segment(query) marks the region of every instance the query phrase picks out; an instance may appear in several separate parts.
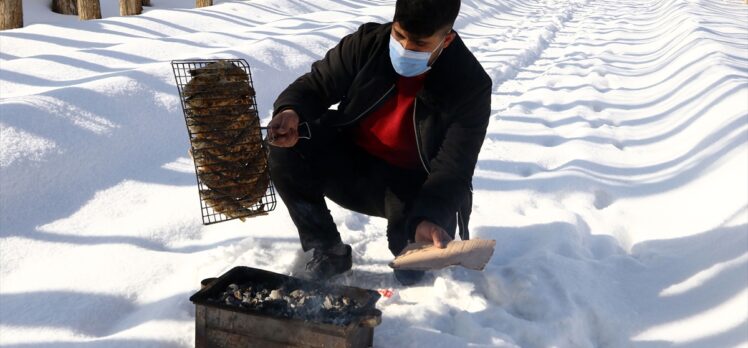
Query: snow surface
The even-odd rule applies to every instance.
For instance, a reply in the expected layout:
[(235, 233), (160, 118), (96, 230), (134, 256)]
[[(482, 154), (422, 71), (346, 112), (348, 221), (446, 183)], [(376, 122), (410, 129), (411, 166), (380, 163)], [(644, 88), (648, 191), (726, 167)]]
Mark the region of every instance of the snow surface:
[[(384, 236), (386, 221), (346, 211), (329, 202), (343, 239), (354, 247), (354, 269), (337, 282), (373, 289), (392, 288), (395, 296), (379, 301), (384, 320), (374, 333), (376, 347), (748, 347), (748, 6), (742, 0), (555, 0), (551, 1), (465, 0), (456, 28), (494, 81), (493, 115), (474, 179), (475, 203), (471, 226), (474, 237), (498, 240), (495, 255), (483, 273), (456, 268), (435, 272), (419, 286), (401, 287), (386, 266), (391, 259)], [(283, 205), (267, 216), (203, 227), (186, 132), (169, 60), (197, 58), (244, 58), (250, 63), (265, 124), (277, 94), (345, 35), (367, 21), (388, 21), (393, 13), (393, 0), (282, 0), (218, 1), (210, 8), (192, 9), (190, 0), (156, 0), (141, 16), (118, 17), (115, 1), (102, 1), (104, 19), (86, 22), (48, 12), (46, 1), (24, 0), (26, 28), (0, 32), (0, 345), (10, 347), (187, 347), (193, 345), (194, 307), (188, 300), (202, 278), (218, 275), (239, 264), (290, 274), (305, 262), (294, 228)]]

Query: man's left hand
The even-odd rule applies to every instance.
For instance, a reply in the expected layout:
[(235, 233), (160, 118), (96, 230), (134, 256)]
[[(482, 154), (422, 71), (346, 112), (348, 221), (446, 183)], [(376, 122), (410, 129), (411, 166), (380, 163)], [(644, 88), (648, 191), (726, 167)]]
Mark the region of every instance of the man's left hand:
[(452, 239), (446, 232), (446, 231), (439, 226), (427, 220), (422, 220), (416, 228), (415, 238), (416, 242), (433, 242), (434, 246), (441, 248), (446, 248), (446, 246)]

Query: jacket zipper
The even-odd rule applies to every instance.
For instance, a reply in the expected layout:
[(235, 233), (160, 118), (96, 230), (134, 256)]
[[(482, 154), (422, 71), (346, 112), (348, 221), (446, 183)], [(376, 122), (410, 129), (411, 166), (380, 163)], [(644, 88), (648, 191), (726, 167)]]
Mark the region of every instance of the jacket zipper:
[[(419, 138), (419, 133), (417, 124), (416, 119), (416, 113), (417, 99), (415, 99), (413, 109), (413, 122), (415, 134), (416, 144), (418, 155), (419, 158), (423, 167), (428, 174), (430, 174), (430, 171), (425, 163), (424, 158), (421, 152)], [(459, 226), (459, 230), (468, 231), (464, 223), (461, 215), (458, 208), (458, 210), (456, 213), (457, 222)]]
[(352, 120), (344, 123), (335, 125), (335, 127), (340, 127), (348, 125), (355, 122), (362, 117), (368, 113), (375, 107), (381, 103), (390, 93), (395, 88), (395, 84), (393, 84), (385, 93), (382, 97), (380, 97), (377, 101), (364, 111)]
[[(467, 227), (465, 226), (462, 218), (462, 214), (458, 211), (460, 210), (458, 208), (457, 216), (459, 227), (459, 229), (463, 231), (467, 231)], [(460, 237), (462, 238), (463, 236), (461, 235)], [(458, 233), (459, 235), (459, 232)]]
[(417, 97), (414, 101), (413, 110), (413, 123), (414, 127), (416, 144), (418, 155), (418, 156), (423, 167), (427, 173), (428, 174), (430, 174), (430, 171), (427, 166), (423, 158), (420, 147), (418, 126), (417, 125), (416, 119), (416, 115)]

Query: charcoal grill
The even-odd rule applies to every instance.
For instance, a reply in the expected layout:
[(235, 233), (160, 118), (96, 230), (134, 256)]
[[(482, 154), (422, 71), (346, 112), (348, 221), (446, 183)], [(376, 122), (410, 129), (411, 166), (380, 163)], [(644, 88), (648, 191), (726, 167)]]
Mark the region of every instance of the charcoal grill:
[[(171, 62), (178, 89), (190, 141), (190, 154), (194, 160), (203, 224), (207, 225), (225, 221), (263, 215), (275, 209), (276, 199), (267, 164), (268, 154), (268, 146), (263, 135), (266, 130), (260, 126), (250, 67), (244, 59), (204, 59), (202, 60), (176, 60)], [(196, 108), (188, 103), (185, 89), (195, 77), (196, 71), (216, 62), (227, 62), (241, 69), (246, 76), (242, 76), (242, 81), (231, 83), (237, 88), (246, 88), (243, 81), (248, 82), (250, 92), (242, 98), (240, 103), (229, 106), (216, 106)], [(232, 161), (224, 160), (232, 155), (239, 156), (248, 148), (261, 149), (265, 165), (259, 169), (256, 160)], [(255, 184), (258, 194), (232, 194), (218, 186), (237, 186), (248, 182)], [(227, 134), (235, 134), (235, 141), (214, 146), (196, 146), (199, 139), (225, 136)], [(236, 125), (230, 125), (232, 115), (245, 115), (250, 114), (256, 116), (257, 121), (250, 126), (236, 129)], [(219, 98), (235, 89), (227, 88), (225, 90), (213, 93), (207, 89), (201, 92), (206, 100)], [(209, 127), (202, 127), (205, 123), (206, 115), (230, 121), (224, 126), (214, 118)], [(197, 126), (210, 129), (198, 131), (193, 131)], [(208, 156), (216, 152), (226, 156)], [(218, 182), (222, 185), (207, 185)]]
[[(381, 312), (374, 307), (381, 295), (375, 291), (346, 286), (332, 285), (305, 280), (259, 269), (239, 266), (232, 269), (217, 279), (209, 281), (207, 285), (189, 298), (196, 306), (195, 346), (199, 348), (218, 347), (372, 347), (374, 329), (381, 321)], [(335, 296), (347, 296), (360, 305), (347, 321), (347, 325), (338, 325), (307, 321), (297, 318), (290, 318), (258, 311), (243, 307), (226, 304), (217, 300), (229, 285), (244, 283), (260, 284), (269, 288), (283, 287), (306, 290), (319, 289)]]

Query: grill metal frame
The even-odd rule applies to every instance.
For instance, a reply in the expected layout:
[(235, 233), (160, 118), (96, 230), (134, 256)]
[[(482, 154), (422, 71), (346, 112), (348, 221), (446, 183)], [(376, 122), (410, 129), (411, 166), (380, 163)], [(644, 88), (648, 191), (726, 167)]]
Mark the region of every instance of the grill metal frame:
[[(205, 198), (218, 196), (227, 197), (236, 202), (250, 199), (249, 197), (236, 199), (218, 190), (209, 188), (200, 177), (200, 169), (212, 165), (236, 165), (232, 162), (214, 162), (198, 165), (196, 159), (200, 158), (207, 150), (253, 144), (252, 141), (221, 146), (205, 147), (196, 150), (194, 139), (201, 133), (210, 133), (214, 132), (192, 132), (189, 126), (201, 121), (188, 113), (189, 107), (186, 102), (184, 88), (193, 77), (189, 72), (219, 61), (226, 61), (241, 69), (246, 73), (249, 87), (255, 91), (249, 64), (243, 59), (193, 59), (191, 60), (172, 60), (171, 64), (179, 93), (180, 99), (190, 143), (190, 154), (192, 155), (198, 189), (203, 224), (208, 225), (226, 221), (264, 215), (275, 209), (277, 202), (275, 191), (270, 176), (269, 163), (265, 172), (251, 173), (257, 175), (266, 175), (266, 178), (257, 177), (257, 180), (267, 180), (267, 187), (263, 196), (248, 208), (241, 209), (239, 214), (231, 217), (217, 211), (207, 202)], [(236, 113), (249, 112), (258, 113), (258, 125), (241, 130), (241, 134), (247, 131), (256, 132), (254, 139), (266, 139), (266, 129), (260, 126), (259, 113), (255, 93), (250, 96), (251, 102), (245, 111), (242, 106), (235, 108)], [(268, 160), (269, 148), (266, 140), (262, 140), (260, 145), (266, 160)], [(220, 178), (223, 173), (219, 171), (213, 171), (207, 174), (216, 175)], [(251, 169), (251, 163), (243, 163), (244, 168)], [(241, 170), (242, 166), (231, 169)]]
[[(382, 321), (382, 312), (375, 306), (381, 295), (376, 291), (354, 287), (307, 280), (256, 268), (241, 266), (237, 266), (217, 278), (210, 280), (206, 286), (189, 298), (195, 306), (195, 348), (268, 347), (272, 348), (291, 347), (342, 348), (361, 348), (373, 346), (374, 330)], [(263, 285), (267, 288), (276, 288), (283, 284), (295, 289), (319, 289), (328, 294), (335, 296), (344, 295), (361, 304), (361, 309), (355, 313), (349, 324), (339, 325), (304, 320), (300, 318), (287, 318), (262, 312), (239, 306), (228, 305), (216, 300), (231, 283), (242, 284)]]

